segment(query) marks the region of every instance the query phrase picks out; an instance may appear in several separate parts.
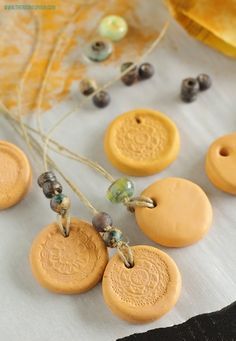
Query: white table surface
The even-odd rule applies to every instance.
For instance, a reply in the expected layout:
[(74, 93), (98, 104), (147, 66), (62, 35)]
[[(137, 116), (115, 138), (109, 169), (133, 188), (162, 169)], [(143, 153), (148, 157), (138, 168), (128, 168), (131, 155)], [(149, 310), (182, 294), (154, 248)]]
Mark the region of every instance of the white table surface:
[[(104, 154), (102, 140), (105, 129), (108, 123), (119, 114), (136, 107), (150, 107), (168, 114), (177, 123), (181, 136), (181, 150), (178, 159), (167, 169), (160, 174), (149, 177), (133, 179), (138, 193), (155, 180), (169, 176), (175, 176), (187, 178), (199, 184), (207, 193), (213, 206), (214, 220), (211, 230), (203, 240), (193, 246), (181, 249), (173, 249), (161, 248), (174, 258), (182, 274), (183, 284), (181, 296), (175, 308), (160, 320), (147, 325), (131, 325), (116, 318), (104, 304), (100, 285), (84, 295), (66, 296), (53, 294), (40, 287), (31, 274), (28, 259), (29, 248), (34, 238), (41, 228), (53, 220), (54, 216), (36, 183), (36, 179), (39, 171), (34, 164), (34, 179), (32, 189), (25, 199), (15, 207), (0, 213), (1, 236), (0, 243), (0, 339), (6, 341), (65, 341), (86, 341), (95, 340), (108, 341), (137, 332), (143, 332), (149, 329), (168, 326), (182, 322), (194, 315), (219, 309), (235, 300), (236, 296), (236, 198), (219, 191), (212, 186), (204, 171), (204, 157), (210, 143), (218, 137), (236, 130), (236, 62), (212, 50), (191, 38), (172, 20), (167, 36), (161, 44), (147, 59), (156, 66), (156, 74), (152, 80), (127, 88), (119, 82), (109, 90), (113, 101), (105, 110), (96, 109), (91, 105), (69, 117), (64, 124), (55, 132), (54, 137), (70, 148), (98, 161), (116, 176), (121, 176), (108, 162)], [(118, 226), (123, 229), (133, 245), (138, 244), (155, 245), (138, 229), (133, 216), (120, 206), (113, 205), (105, 200), (104, 196), (108, 183), (93, 171), (72, 161), (57, 157), (58, 162), (68, 176), (72, 178), (88, 196), (97, 208), (109, 212)], [(199, 95), (198, 100), (191, 104), (184, 104), (179, 99), (180, 82), (183, 78), (196, 75), (204, 71), (213, 77), (213, 85), (210, 90)], [(8, 124), (1, 118), (0, 131), (0, 138), (18, 144), (27, 152), (25, 145), (16, 135)], [(69, 104), (61, 104), (44, 116), (44, 127), (48, 128), (62, 113), (69, 109)], [(87, 220), (91, 219), (89, 213), (65, 185), (65, 192), (70, 193), (73, 203), (73, 214)]]

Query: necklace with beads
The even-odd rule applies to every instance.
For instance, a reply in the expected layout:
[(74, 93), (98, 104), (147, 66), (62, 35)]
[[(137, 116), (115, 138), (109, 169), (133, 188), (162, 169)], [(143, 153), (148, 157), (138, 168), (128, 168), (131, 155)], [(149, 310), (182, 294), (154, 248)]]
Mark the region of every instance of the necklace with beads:
[[(112, 311), (121, 318), (131, 322), (142, 323), (154, 320), (168, 312), (175, 304), (178, 299), (181, 288), (181, 277), (175, 262), (164, 252), (156, 248), (145, 245), (129, 246), (120, 229), (113, 227), (112, 220), (109, 214), (97, 211), (80, 190), (66, 178), (48, 155), (47, 160), (67, 182), (79, 196), (81, 200), (93, 213), (92, 225), (82, 220), (75, 218), (70, 218), (70, 201), (68, 197), (62, 194), (62, 187), (53, 171), (47, 171), (40, 175), (37, 182), (50, 202), (50, 206), (57, 214), (57, 221), (50, 224), (43, 229), (35, 239), (32, 245), (30, 253), (30, 259), (32, 271), (37, 281), (44, 287), (57, 293), (76, 294), (87, 291), (92, 288), (102, 279), (102, 285), (104, 300)], [(33, 149), (42, 155), (42, 148), (28, 132)], [(117, 248), (118, 254), (114, 255), (107, 264), (108, 259), (106, 247)], [(23, 135), (22, 131), (18, 128), (18, 132)]]

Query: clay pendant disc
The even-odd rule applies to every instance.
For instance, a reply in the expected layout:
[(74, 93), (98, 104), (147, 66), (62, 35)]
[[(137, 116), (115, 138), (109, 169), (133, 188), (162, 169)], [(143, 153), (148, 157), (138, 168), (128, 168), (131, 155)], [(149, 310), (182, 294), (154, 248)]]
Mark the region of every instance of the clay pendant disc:
[(181, 277), (178, 269), (174, 261), (165, 253), (154, 247), (143, 245), (139, 245), (131, 248), (134, 256), (134, 264), (133, 268), (127, 268), (117, 254), (110, 260), (106, 268), (103, 278), (103, 293), (105, 301), (112, 311), (121, 318), (130, 322), (137, 323), (145, 323), (159, 318), (173, 308), (177, 301), (181, 290)]
[(0, 209), (5, 209), (10, 207), (16, 204), (22, 200), (25, 196), (30, 188), (32, 175), (31, 167), (27, 158), (23, 151), (13, 144), (6, 141), (0, 141)]
[(164, 169), (168, 166), (176, 159), (179, 152), (180, 144), (180, 139), (178, 130), (173, 121), (164, 114), (154, 110), (148, 109), (135, 109), (135, 110), (124, 113), (113, 120), (106, 131), (104, 142), (105, 153), (110, 161), (117, 169), (126, 174), (134, 176), (145, 176), (157, 173)]
[(203, 238), (210, 228), (212, 221), (212, 208), (209, 199), (203, 190), (196, 184), (188, 180), (181, 178), (165, 178), (155, 182), (142, 192), (143, 196), (151, 198), (157, 203), (156, 207), (151, 209), (150, 208), (138, 207), (135, 210), (135, 216), (138, 225), (149, 238), (159, 244), (170, 247), (182, 247), (193, 244)]
[(45, 227), (39, 234), (34, 241), (30, 253), (30, 261), (33, 273), (38, 282), (44, 287), (50, 290), (58, 293), (73, 294), (87, 291), (95, 286), (101, 279), (108, 260), (108, 256), (107, 249), (101, 237), (90, 224), (84, 221), (73, 218), (71, 221), (69, 237), (65, 238), (60, 232), (56, 223), (53, 223)]
[(226, 192), (231, 194), (236, 195), (236, 133), (223, 136), (214, 141), (210, 147), (207, 153), (206, 162), (206, 171), (209, 178), (213, 185), (219, 189)]

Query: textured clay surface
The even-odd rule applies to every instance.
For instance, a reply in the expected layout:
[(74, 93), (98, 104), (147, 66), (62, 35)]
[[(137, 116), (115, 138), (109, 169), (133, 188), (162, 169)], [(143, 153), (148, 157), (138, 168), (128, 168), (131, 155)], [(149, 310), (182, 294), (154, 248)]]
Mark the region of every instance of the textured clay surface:
[(115, 167), (128, 175), (141, 176), (153, 174), (162, 170), (175, 160), (179, 151), (179, 133), (174, 123), (165, 115), (153, 110), (147, 109), (138, 109), (126, 113), (117, 117), (110, 125), (106, 131), (104, 148), (108, 158)]
[(169, 311), (174, 306), (178, 299), (181, 288), (181, 277), (177, 267), (173, 260), (165, 253), (153, 247), (144, 245), (132, 246), (132, 250), (134, 257), (134, 268), (126, 268), (117, 253), (109, 262), (106, 268), (103, 278), (103, 292), (104, 298), (107, 304), (114, 313), (123, 319), (133, 323), (143, 323), (157, 319)]
[(207, 153), (206, 160), (206, 172), (211, 182), (219, 189), (234, 195), (236, 195), (236, 133), (231, 134), (223, 136), (214, 141), (210, 147)]
[(212, 208), (208, 198), (202, 189), (194, 183), (188, 180), (180, 178), (165, 178), (154, 183), (142, 192), (142, 195), (153, 199), (157, 204), (155, 208), (151, 208), (136, 207), (135, 214), (137, 223), (144, 233), (152, 240), (162, 245), (172, 247), (183, 247), (194, 243), (201, 239), (207, 232), (212, 222)]
[(70, 233), (67, 238), (63, 237), (58, 228), (57, 224), (53, 223), (44, 228), (35, 239), (32, 246), (30, 254), (30, 261), (33, 273), (35, 277), (42, 286), (52, 291), (69, 294), (84, 292), (94, 287), (101, 279), (108, 260), (108, 254), (104, 243), (100, 236), (89, 223), (73, 218), (71, 222)]
[(21, 201), (28, 191), (31, 184), (32, 173), (31, 172), (31, 167), (27, 158), (23, 151), (13, 144), (5, 141), (0, 141), (0, 209), (5, 209), (10, 207), (16, 204)]

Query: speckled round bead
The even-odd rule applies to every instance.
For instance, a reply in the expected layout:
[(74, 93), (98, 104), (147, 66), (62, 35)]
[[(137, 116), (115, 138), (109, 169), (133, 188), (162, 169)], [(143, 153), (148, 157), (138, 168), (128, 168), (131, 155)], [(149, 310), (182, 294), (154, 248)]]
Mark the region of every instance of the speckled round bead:
[(86, 45), (85, 52), (86, 56), (91, 60), (96, 62), (100, 62), (106, 60), (111, 54), (113, 50), (113, 48), (112, 43), (108, 40), (102, 38), (91, 41), (87, 46)]
[(139, 71), (139, 78), (142, 80), (148, 79), (152, 77), (154, 75), (155, 71), (155, 70), (152, 64), (148, 63), (144, 63), (142, 64), (141, 64), (138, 71)]
[(84, 96), (88, 96), (95, 92), (97, 88), (97, 84), (96, 81), (95, 81), (91, 79), (83, 79), (82, 81), (81, 79), (80, 86), (80, 91)]
[(62, 185), (57, 181), (52, 181), (54, 182), (48, 181), (44, 183), (42, 189), (43, 187), (43, 192), (44, 194), (47, 198), (51, 198), (58, 194), (62, 193)]
[(99, 91), (96, 95), (94, 95), (92, 99), (95, 106), (99, 108), (103, 108), (109, 105), (110, 101), (110, 96), (108, 92), (101, 90), (103, 91)]
[(112, 226), (112, 219), (110, 215), (105, 212), (99, 212), (93, 217), (92, 222), (92, 224), (97, 231), (100, 232), (104, 232), (106, 227), (108, 226)]
[(39, 186), (42, 187), (44, 183), (49, 181), (53, 182), (51, 181), (55, 181), (57, 180), (55, 175), (52, 171), (48, 171), (44, 173), (43, 173), (38, 177), (38, 181), (37, 181)]
[(114, 228), (115, 229), (110, 229), (110, 230), (105, 232), (102, 237), (107, 247), (109, 247), (113, 248), (117, 247), (118, 242), (122, 240), (123, 238), (123, 234), (121, 230)]
[(121, 78), (122, 81), (125, 85), (130, 86), (136, 82), (137, 82), (138, 78), (138, 69), (136, 65), (134, 63), (130, 62), (126, 62), (121, 65), (121, 73), (122, 73), (126, 70), (133, 65), (133, 67), (124, 75)]
[(53, 197), (50, 202), (51, 209), (57, 213), (64, 215), (66, 212), (70, 207), (70, 199), (66, 196), (62, 194), (58, 194)]
[(126, 178), (120, 178), (111, 184), (108, 189), (106, 195), (107, 199), (111, 201), (113, 203), (120, 203), (124, 201), (124, 200), (133, 196), (134, 192), (134, 186), (133, 182)]
[(110, 15), (105, 17), (101, 20), (101, 21), (99, 25), (99, 31), (100, 35), (109, 39), (113, 41), (118, 41), (125, 37), (128, 31), (128, 27), (127, 23), (123, 17), (116, 15)]
[(206, 74), (199, 74), (197, 78), (197, 80), (199, 84), (200, 91), (203, 91), (209, 89), (211, 87), (212, 83), (210, 76)]

